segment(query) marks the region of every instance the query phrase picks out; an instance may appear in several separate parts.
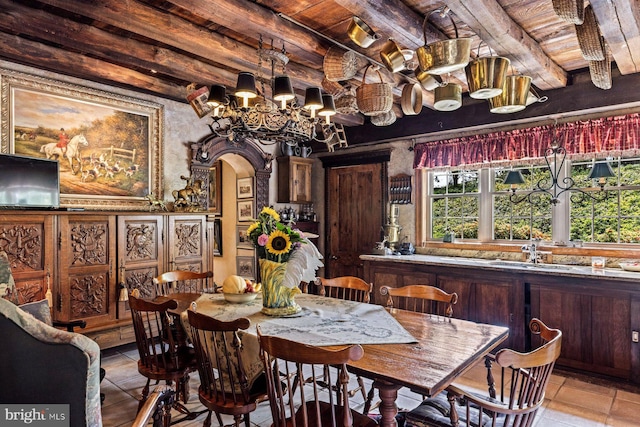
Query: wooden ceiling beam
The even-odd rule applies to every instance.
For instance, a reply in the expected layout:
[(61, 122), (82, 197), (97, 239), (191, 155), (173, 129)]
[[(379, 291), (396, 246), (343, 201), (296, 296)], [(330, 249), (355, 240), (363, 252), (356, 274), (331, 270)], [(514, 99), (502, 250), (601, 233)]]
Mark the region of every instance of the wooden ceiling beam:
[(636, 0), (590, 0), (599, 27), (604, 37), (618, 68), (622, 74), (627, 74), (640, 72), (640, 9)]
[[(254, 48), (196, 25), (182, 18), (169, 14), (135, 1), (105, 0), (96, 3), (79, 0), (41, 0), (41, 2), (72, 13), (78, 14), (127, 31), (185, 51), (203, 58), (214, 60), (226, 67), (232, 72), (257, 70), (259, 56)], [(323, 78), (323, 73), (296, 63), (289, 63), (287, 71), (297, 87), (318, 86)]]
[(513, 21), (496, 0), (477, 0), (471, 3), (463, 0), (443, 0), (453, 13), (467, 25), (499, 55), (511, 59), (511, 65), (518, 72), (532, 77), (532, 84), (543, 90), (564, 87), (567, 83), (567, 73), (546, 55), (540, 45), (517, 24)]
[(168, 83), (160, 79), (84, 55), (32, 41), (13, 35), (0, 32), (0, 56), (9, 60), (43, 69), (45, 69), (88, 80), (106, 83), (111, 83), (115, 82), (130, 89), (158, 94), (163, 94), (166, 98), (185, 101), (186, 90), (183, 86)]
[(0, 29), (8, 33), (19, 34), (67, 48), (72, 51), (81, 51), (108, 62), (123, 64), (141, 69), (154, 70), (159, 74), (188, 82), (198, 82), (209, 85), (214, 83), (213, 76), (218, 76), (218, 83), (231, 86), (235, 85), (236, 75), (228, 71), (174, 51), (113, 34), (103, 30), (45, 12), (41, 9), (33, 9), (8, 0), (0, 0)]
[(280, 41), (285, 42), (284, 46), (287, 52), (296, 58), (296, 62), (311, 68), (318, 68), (318, 64), (322, 64), (324, 56), (330, 45), (327, 41), (323, 43), (319, 37), (282, 18), (272, 11), (256, 3), (243, 0), (217, 0), (213, 2), (209, 0), (172, 0), (172, 4), (180, 7), (200, 17), (227, 28), (236, 29), (242, 29), (242, 33), (252, 39), (258, 39), (262, 34), (265, 45), (270, 45), (272, 38), (277, 49), (281, 47)]

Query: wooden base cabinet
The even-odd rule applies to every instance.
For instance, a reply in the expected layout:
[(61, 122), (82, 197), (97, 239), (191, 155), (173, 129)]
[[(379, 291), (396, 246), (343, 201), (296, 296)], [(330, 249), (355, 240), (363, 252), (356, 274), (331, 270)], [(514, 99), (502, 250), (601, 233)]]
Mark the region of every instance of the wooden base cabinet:
[(559, 365), (615, 377), (640, 383), (640, 366), (638, 358), (640, 344), (632, 342), (632, 330), (640, 330), (638, 322), (634, 326), (632, 313), (640, 312), (640, 301), (635, 300), (632, 292), (618, 289), (608, 284), (586, 280), (568, 280), (560, 286), (538, 282), (530, 284), (531, 304), (531, 315), (544, 320), (546, 324), (563, 331), (562, 353), (558, 361)]

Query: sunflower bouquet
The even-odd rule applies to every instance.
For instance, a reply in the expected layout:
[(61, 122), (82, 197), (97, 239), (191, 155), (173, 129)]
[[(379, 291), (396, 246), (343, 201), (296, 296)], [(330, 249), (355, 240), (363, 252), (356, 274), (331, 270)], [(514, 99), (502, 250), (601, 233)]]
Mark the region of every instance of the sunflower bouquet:
[(257, 220), (250, 225), (247, 230), (247, 234), (255, 247), (259, 258), (282, 263), (287, 262), (293, 253), (303, 244), (307, 244), (307, 241), (299, 230), (295, 230), (281, 222), (279, 214), (272, 208), (268, 207), (264, 207), (258, 216)]

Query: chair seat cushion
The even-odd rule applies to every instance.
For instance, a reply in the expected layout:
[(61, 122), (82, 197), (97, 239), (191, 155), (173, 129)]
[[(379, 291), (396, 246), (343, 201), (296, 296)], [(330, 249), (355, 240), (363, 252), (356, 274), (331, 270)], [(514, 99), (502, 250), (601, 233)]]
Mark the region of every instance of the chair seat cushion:
[[(420, 405), (406, 414), (406, 420), (408, 424), (418, 427), (451, 427), (450, 412), (451, 407), (445, 392), (443, 392), (432, 398), (425, 399)], [(471, 407), (470, 412), (469, 420), (467, 420), (466, 408), (455, 405), (458, 413), (460, 426), (487, 427), (491, 426), (492, 421), (490, 417), (485, 414), (480, 412), (477, 407)]]

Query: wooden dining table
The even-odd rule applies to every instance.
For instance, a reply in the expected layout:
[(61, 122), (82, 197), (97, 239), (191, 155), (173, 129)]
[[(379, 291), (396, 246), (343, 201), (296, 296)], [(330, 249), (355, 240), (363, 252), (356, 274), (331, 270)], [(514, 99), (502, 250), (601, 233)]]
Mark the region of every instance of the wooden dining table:
[[(373, 385), (377, 388), (381, 402), (379, 409), (381, 417), (379, 425), (387, 427), (397, 426), (396, 417), (398, 410), (396, 403), (398, 389), (405, 387), (426, 396), (435, 396), (501, 344), (509, 336), (507, 327), (479, 323), (395, 309), (385, 311), (392, 319), (383, 328), (396, 321), (413, 337), (412, 342), (373, 344), (360, 343), (364, 350), (364, 356), (359, 360), (348, 363), (349, 370), (373, 381)], [(242, 313), (239, 317), (246, 317), (252, 322), (247, 335), (255, 336), (257, 323), (263, 328), (277, 322), (260, 313), (261, 305), (260, 299), (248, 304), (235, 304), (225, 303), (221, 294), (206, 294), (195, 299), (195, 295), (177, 295), (170, 296), (178, 301), (178, 308), (173, 310), (177, 314), (189, 308), (196, 300), (197, 311), (225, 320), (236, 313)], [(295, 299), (302, 307), (304, 313), (306, 305), (322, 303), (319, 296), (303, 294)], [(343, 316), (338, 320), (347, 327), (350, 322), (360, 321), (338, 312), (334, 316)], [(287, 319), (278, 318), (276, 329), (286, 325)], [(313, 321), (316, 309), (309, 310), (309, 322)], [(362, 304), (350, 302), (334, 306), (338, 311), (347, 304)], [(341, 342), (337, 347), (345, 345)], [(183, 313), (183, 323), (186, 317)]]

